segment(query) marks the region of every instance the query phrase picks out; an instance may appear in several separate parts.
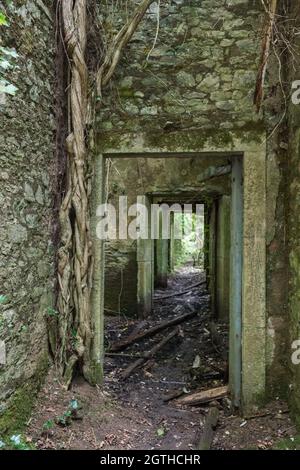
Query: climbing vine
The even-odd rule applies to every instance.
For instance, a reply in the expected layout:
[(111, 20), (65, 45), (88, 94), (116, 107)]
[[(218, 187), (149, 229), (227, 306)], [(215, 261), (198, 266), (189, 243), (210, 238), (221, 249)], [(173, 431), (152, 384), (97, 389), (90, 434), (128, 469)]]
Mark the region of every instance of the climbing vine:
[(59, 312), (58, 319), (58, 341), (55, 356), (67, 386), (70, 382), (76, 365), (80, 367), (85, 378), (91, 382), (95, 382), (91, 365), (93, 361), (91, 344), (93, 339), (93, 320), (91, 312), (91, 296), (93, 269), (93, 262), (89, 207), (93, 173), (93, 119), (96, 99), (101, 97), (102, 89), (109, 83), (118, 64), (123, 50), (129, 42), (153, 0), (144, 0), (139, 4), (131, 18), (124, 25), (109, 44), (105, 56), (96, 71), (89, 71), (86, 62), (87, 36), (87, 0), (59, 0), (61, 10), (64, 42), (69, 64), (70, 83), (68, 88), (69, 100), (69, 126), (66, 147), (68, 159), (67, 168), (67, 189), (61, 204), (59, 215), (60, 229), (60, 246), (58, 250), (58, 279), (59, 289), (57, 307)]

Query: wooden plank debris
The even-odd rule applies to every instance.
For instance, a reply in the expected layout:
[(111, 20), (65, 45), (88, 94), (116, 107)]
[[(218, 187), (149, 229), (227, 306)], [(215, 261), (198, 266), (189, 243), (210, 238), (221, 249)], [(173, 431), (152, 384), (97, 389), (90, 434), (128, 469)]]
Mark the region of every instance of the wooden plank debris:
[(170, 327), (175, 326), (192, 318), (198, 314), (198, 310), (193, 310), (183, 315), (177, 316), (170, 320), (164, 321), (160, 323), (145, 331), (138, 332), (131, 335), (111, 345), (108, 352), (118, 352), (126, 348), (130, 345), (139, 341), (147, 337), (150, 337), (165, 329)]
[(228, 386), (221, 386), (213, 389), (197, 391), (178, 399), (177, 403), (181, 405), (196, 405), (203, 404), (226, 397), (228, 393)]
[(142, 366), (144, 362), (151, 358), (161, 349), (173, 338), (180, 332), (179, 327), (177, 327), (170, 333), (158, 343), (155, 344), (152, 348), (152, 349), (145, 353), (143, 358), (138, 358), (135, 362), (131, 364), (121, 373), (121, 377), (123, 380), (128, 378), (136, 369)]
[[(154, 296), (154, 300), (162, 300), (171, 298), (176, 296), (180, 296), (188, 293), (193, 289), (202, 285), (206, 284), (206, 280), (199, 282), (189, 287), (190, 288), (183, 291), (176, 292), (171, 294), (159, 296)], [(210, 295), (206, 292), (200, 296)]]
[(182, 387), (181, 389), (179, 389), (173, 390), (168, 393), (164, 395), (163, 400), (166, 403), (180, 397), (185, 393)]

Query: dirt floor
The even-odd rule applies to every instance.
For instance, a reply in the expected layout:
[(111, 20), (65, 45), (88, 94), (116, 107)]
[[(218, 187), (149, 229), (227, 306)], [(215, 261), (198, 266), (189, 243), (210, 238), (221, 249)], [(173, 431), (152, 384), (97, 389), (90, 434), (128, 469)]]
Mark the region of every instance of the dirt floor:
[[(181, 269), (170, 279), (168, 289), (156, 290), (153, 315), (150, 320), (139, 321), (116, 317), (106, 317), (106, 343), (107, 349), (120, 339), (134, 332), (143, 331), (160, 322), (196, 310), (198, 314), (181, 324), (175, 336), (160, 351), (132, 373), (126, 380), (122, 380), (120, 374), (130, 364), (168, 335), (175, 327), (170, 328), (132, 345), (121, 352), (105, 356), (105, 386), (93, 388), (81, 379), (76, 379), (69, 391), (64, 390), (52, 369), (40, 394), (26, 432), (27, 439), (40, 449), (163, 449), (197, 449), (208, 410), (213, 406), (219, 408), (220, 416), (212, 447), (216, 449), (264, 449), (273, 448), (277, 442), (285, 438), (293, 440), (295, 431), (288, 414), (286, 404), (278, 400), (259, 412), (259, 416), (244, 419), (232, 413), (230, 400), (226, 398), (201, 406), (186, 407), (179, 404), (178, 398), (170, 400), (172, 395), (184, 395), (194, 390), (207, 389), (227, 384), (227, 361), (228, 325), (214, 323), (210, 313), (209, 300), (204, 284), (194, 288), (189, 287), (204, 280), (204, 274), (197, 269), (187, 267)], [(188, 293), (163, 299), (166, 295), (180, 292), (188, 289)]]

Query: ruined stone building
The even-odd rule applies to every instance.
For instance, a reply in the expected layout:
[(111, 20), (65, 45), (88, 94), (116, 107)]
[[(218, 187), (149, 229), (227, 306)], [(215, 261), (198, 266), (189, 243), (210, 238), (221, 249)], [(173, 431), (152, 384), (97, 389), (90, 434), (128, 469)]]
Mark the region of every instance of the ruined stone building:
[[(94, 168), (91, 223), (94, 231), (99, 218), (95, 208), (106, 198), (116, 205), (119, 197), (127, 194), (129, 206), (139, 197), (145, 203), (198, 203), (203, 205), (206, 226), (205, 245), (208, 251), (206, 265), (212, 309), (216, 318), (229, 323), (229, 385), (237, 405), (249, 410), (277, 397), (287, 399), (296, 421), (300, 422), (300, 366), (292, 362), (293, 346), (300, 337), (300, 207), (299, 125), (300, 107), (291, 98), (293, 82), (300, 79), (299, 58), (280, 39), (272, 46), (268, 62), (262, 107), (258, 113), (253, 101), (262, 48), (262, 40), (266, 16), (260, 0), (169, 0), (160, 2), (159, 31), (155, 43), (158, 2), (153, 3), (126, 48), (111, 80), (96, 105)], [(7, 299), (0, 307), (0, 338), (6, 346), (6, 362), (0, 366), (0, 427), (14, 427), (15, 420), (25, 421), (51, 361), (48, 344), (55, 340), (51, 335), (51, 324), (55, 319), (57, 291), (56, 258), (59, 242), (58, 206), (65, 187), (63, 155), (67, 108), (64, 92), (69, 84), (63, 70), (67, 62), (59, 39), (59, 26), (56, 21), (56, 2), (49, 0), (17, 0), (9, 7), (10, 27), (4, 30), (1, 44), (16, 49), (20, 58), (10, 72), (10, 80), (17, 88), (15, 95), (0, 94), (1, 125), (0, 144), (0, 293)], [(154, 279), (167, 277), (170, 246), (162, 241), (133, 241), (118, 238), (105, 243), (105, 251), (93, 232), (96, 265), (92, 289), (93, 309), (101, 318), (103, 309), (141, 318), (151, 315)], [(119, 30), (126, 20), (125, 1), (113, 10), (114, 1), (102, 2), (97, 17), (110, 34)], [(297, 1), (279, 1), (280, 11), (289, 18), (283, 32), (296, 52), (300, 36), (292, 35), (300, 20)], [(221, 175), (214, 174), (216, 168), (228, 169)]]

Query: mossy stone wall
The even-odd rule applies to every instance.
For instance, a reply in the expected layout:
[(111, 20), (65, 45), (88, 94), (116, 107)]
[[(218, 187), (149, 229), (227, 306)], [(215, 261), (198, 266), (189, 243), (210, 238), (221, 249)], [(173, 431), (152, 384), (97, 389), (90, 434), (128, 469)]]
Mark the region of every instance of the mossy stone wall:
[(8, 299), (0, 308), (0, 338), (6, 345), (6, 364), (0, 366), (0, 433), (18, 428), (28, 414), (35, 392), (47, 369), (48, 356), (47, 335), (47, 309), (53, 306), (53, 289), (54, 283), (53, 260), (54, 256), (51, 235), (52, 208), (51, 181), (54, 168), (55, 112), (54, 106), (55, 46), (55, 33), (52, 0), (34, 1), (15, 0), (6, 9), (10, 27), (1, 28), (1, 45), (15, 49), (18, 54), (15, 67), (7, 71), (7, 79), (17, 87), (15, 96), (0, 94), (0, 203), (1, 209), (0, 232), (0, 293)]

